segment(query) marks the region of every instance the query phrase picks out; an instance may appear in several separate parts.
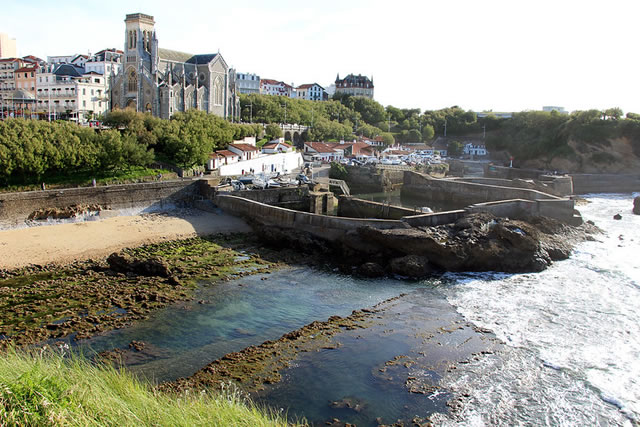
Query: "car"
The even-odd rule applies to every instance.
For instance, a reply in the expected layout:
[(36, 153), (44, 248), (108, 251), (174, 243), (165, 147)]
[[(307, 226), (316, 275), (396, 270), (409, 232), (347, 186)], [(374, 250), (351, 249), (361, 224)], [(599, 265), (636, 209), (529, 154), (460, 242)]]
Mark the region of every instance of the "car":
[(296, 180), (301, 184), (307, 184), (311, 182), (307, 176), (301, 173), (297, 175)]

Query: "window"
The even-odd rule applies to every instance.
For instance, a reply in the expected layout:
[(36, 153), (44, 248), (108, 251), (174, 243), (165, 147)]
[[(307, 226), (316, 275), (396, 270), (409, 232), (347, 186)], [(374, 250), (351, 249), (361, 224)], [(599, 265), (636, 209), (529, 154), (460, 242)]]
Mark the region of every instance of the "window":
[(131, 69), (129, 73), (128, 88), (128, 92), (133, 92), (137, 91), (137, 76), (135, 70)]
[(94, 93), (94, 89), (91, 89), (91, 94), (93, 97)]
[(86, 95), (86, 88), (83, 88), (82, 94), (85, 95)]
[(86, 107), (86, 100), (83, 100), (83, 107)]

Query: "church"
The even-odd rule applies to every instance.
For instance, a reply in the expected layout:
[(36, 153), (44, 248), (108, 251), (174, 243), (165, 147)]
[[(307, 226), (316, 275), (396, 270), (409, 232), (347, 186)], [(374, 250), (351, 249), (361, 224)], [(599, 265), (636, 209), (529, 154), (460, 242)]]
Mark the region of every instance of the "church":
[(126, 15), (125, 23), (126, 29), (122, 73), (111, 76), (111, 109), (132, 108), (140, 112), (150, 112), (153, 116), (168, 119), (175, 113), (195, 109), (205, 111), (233, 121), (239, 118), (239, 97), (236, 93), (235, 71), (229, 67), (220, 53), (194, 55), (182, 52), (159, 48), (154, 26), (155, 22), (153, 16), (136, 13)]

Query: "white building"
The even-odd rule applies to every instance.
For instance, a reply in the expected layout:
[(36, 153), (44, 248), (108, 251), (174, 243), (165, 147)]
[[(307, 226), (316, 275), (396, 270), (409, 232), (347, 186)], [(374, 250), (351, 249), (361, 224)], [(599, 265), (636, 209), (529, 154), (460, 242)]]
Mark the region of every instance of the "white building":
[(280, 81), (269, 79), (261, 79), (260, 82), (260, 94), (270, 95), (275, 96), (285, 96), (291, 98), (295, 98), (296, 96), (295, 90), (292, 86)]
[(122, 60), (123, 52), (115, 49), (105, 49), (93, 55), (90, 59), (86, 61), (84, 67), (86, 72), (95, 72), (109, 78), (110, 74), (116, 75), (120, 74), (122, 70)]
[(344, 156), (344, 149), (338, 148), (322, 142), (304, 142), (304, 151), (305, 155), (309, 156), (315, 159), (325, 162), (340, 161)]
[(233, 143), (228, 146), (228, 150), (240, 156), (240, 161), (250, 160), (258, 156), (259, 152), (257, 147), (249, 144), (241, 143)]
[(322, 86), (316, 83), (311, 84), (305, 84), (301, 85), (296, 88), (296, 97), (300, 99), (319, 101), (328, 100), (328, 95)]
[(241, 73), (236, 73), (236, 83), (239, 93), (246, 94), (260, 94), (260, 76), (255, 74)]
[(58, 65), (53, 71), (51, 66), (43, 67), (37, 77), (37, 110), (51, 115), (52, 119), (65, 118), (81, 123), (86, 122), (91, 114), (96, 115), (104, 114), (108, 108), (108, 104), (106, 96), (107, 88), (104, 76), (94, 72), (85, 73), (82, 69), (69, 64)]
[(268, 143), (262, 146), (262, 154), (271, 154), (282, 153), (293, 152), (294, 148), (286, 142), (276, 140)]
[(484, 144), (470, 142), (464, 145), (463, 154), (467, 155), (480, 156), (486, 156), (488, 153)]

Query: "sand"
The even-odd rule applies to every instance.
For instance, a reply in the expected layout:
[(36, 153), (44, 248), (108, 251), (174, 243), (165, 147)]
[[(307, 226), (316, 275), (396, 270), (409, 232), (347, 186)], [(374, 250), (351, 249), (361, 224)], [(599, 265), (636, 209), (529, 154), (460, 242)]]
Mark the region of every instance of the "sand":
[(0, 231), (0, 269), (11, 269), (33, 264), (45, 265), (50, 263), (64, 264), (79, 260), (104, 257), (115, 251), (128, 247), (134, 247), (149, 243), (220, 233), (247, 232), (252, 230), (243, 220), (223, 213), (217, 214), (196, 210), (178, 210), (173, 212), (135, 215), (131, 216), (120, 216), (94, 221), (32, 227)]

